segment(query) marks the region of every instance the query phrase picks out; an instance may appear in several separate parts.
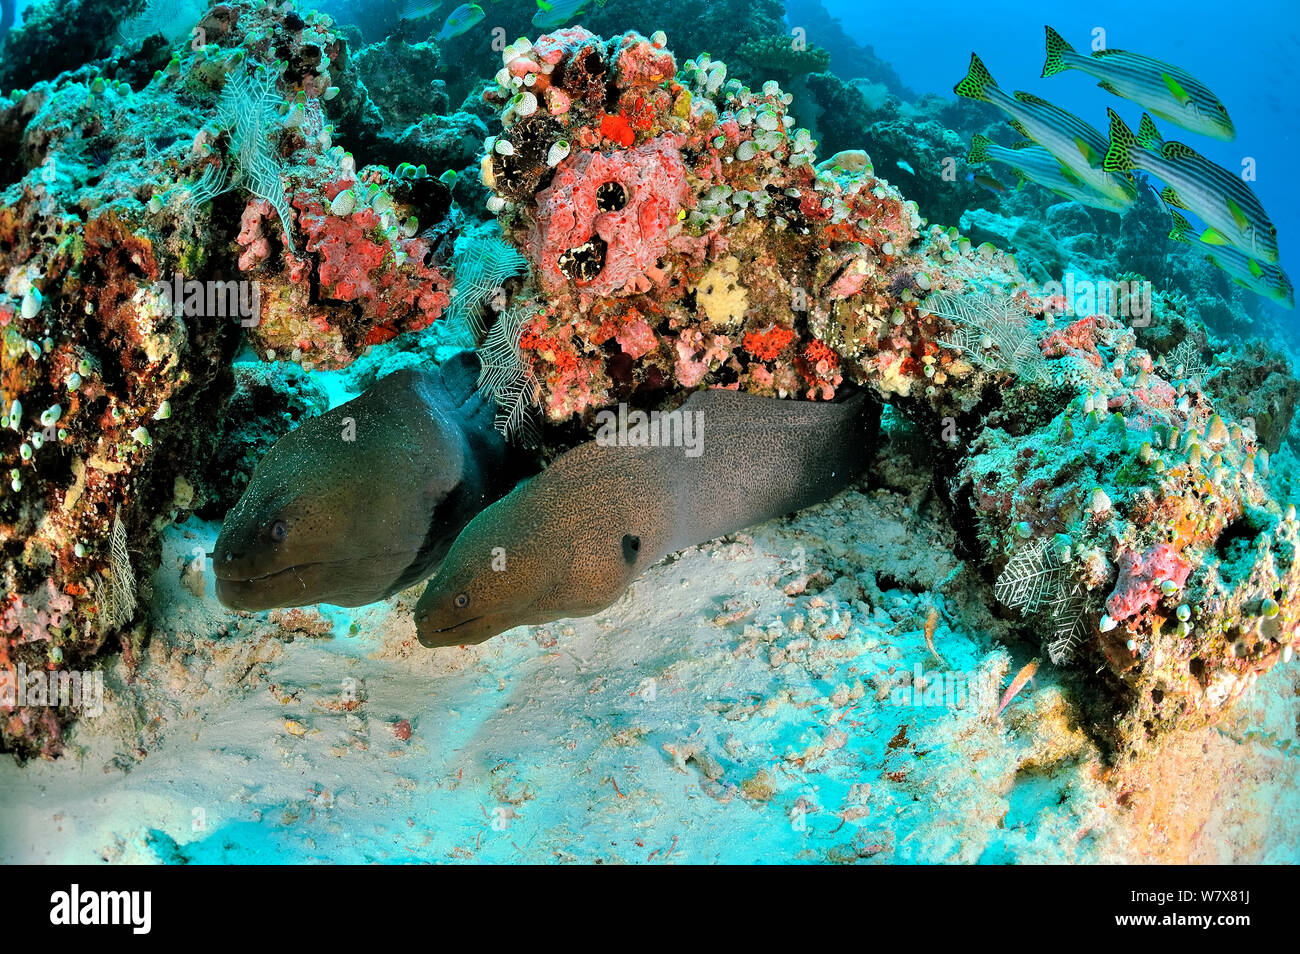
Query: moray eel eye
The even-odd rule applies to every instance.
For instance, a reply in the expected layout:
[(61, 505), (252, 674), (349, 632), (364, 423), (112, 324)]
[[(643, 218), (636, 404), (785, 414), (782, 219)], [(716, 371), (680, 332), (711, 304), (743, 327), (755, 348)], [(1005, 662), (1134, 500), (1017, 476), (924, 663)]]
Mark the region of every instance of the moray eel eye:
[(465, 608), (469, 602), (469, 596), (463, 592), (456, 595), (453, 601), (456, 608), (461, 609)]
[(286, 539), (288, 532), (287, 526), (281, 521), (277, 520), (271, 525), (269, 533), (272, 540), (280, 543)]

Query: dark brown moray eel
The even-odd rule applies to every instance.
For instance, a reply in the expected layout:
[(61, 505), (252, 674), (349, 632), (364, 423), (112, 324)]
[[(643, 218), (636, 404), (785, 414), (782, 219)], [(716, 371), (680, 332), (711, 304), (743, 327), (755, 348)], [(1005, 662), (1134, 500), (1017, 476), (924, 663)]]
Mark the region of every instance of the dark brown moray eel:
[(442, 559), (457, 534), (474, 515), (514, 486), (522, 470), (494, 428), (495, 404), (477, 391), (478, 358), (463, 351), (435, 371), (405, 369), (382, 379), (357, 398), (307, 421), (279, 440), (259, 463), (244, 494), (225, 519), (212, 554), (217, 596), (228, 608), (252, 610), (323, 603), (354, 607), (380, 600), (425, 578)]
[(722, 389), (694, 393), (681, 409), (702, 421), (702, 453), (692, 458), (680, 447), (629, 447), (586, 443), (560, 456), (548, 468), (475, 517), (456, 540), (415, 607), (419, 642), (428, 647), (479, 643), (513, 627), (593, 614), (613, 604), (636, 578), (667, 554), (828, 499), (855, 479), (866, 466), (872, 434), (870, 408), (862, 394), (836, 404), (771, 399)]

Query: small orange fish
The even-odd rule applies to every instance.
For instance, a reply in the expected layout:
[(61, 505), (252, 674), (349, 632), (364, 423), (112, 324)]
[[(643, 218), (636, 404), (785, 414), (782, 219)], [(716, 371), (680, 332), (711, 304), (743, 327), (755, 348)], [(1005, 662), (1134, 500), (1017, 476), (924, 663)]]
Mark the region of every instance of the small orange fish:
[(1020, 670), (1006, 690), (1002, 697), (998, 711), (998, 717), (1012, 700), (1035, 675), (1040, 661), (1035, 659), (1028, 663)]

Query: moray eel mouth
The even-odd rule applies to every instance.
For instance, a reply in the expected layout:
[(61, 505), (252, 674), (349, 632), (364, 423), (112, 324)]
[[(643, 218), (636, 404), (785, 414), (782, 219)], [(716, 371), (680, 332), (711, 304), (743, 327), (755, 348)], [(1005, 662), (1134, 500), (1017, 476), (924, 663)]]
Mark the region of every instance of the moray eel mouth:
[(309, 562), (307, 563), (291, 565), (282, 569), (251, 577), (217, 577), (218, 581), (237, 583), (251, 583), (273, 579), (295, 571), (300, 571), (321, 564)]
[(430, 628), (425, 621), (430, 618), (426, 616), (417, 620), (418, 640), (424, 647), (431, 648), (459, 645), (464, 641), (449, 635), (482, 619), (482, 616), (478, 616), (466, 619), (450, 626), (439, 628)]
[(232, 565), (214, 561), (215, 592), (219, 601), (228, 608), (241, 611), (257, 611), (322, 603), (345, 607), (361, 606), (386, 598), (393, 590), (391, 584), (416, 556), (417, 550), (394, 549), (330, 560), (310, 560), (258, 573), (259, 567)]
[[(255, 611), (290, 605), (300, 605), (315, 601), (310, 590), (302, 576), (323, 564), (310, 562), (290, 566), (271, 572), (249, 577), (229, 577), (214, 573), (217, 599), (231, 609)], [(298, 604), (280, 602), (296, 580), (297, 586), (307, 598)]]

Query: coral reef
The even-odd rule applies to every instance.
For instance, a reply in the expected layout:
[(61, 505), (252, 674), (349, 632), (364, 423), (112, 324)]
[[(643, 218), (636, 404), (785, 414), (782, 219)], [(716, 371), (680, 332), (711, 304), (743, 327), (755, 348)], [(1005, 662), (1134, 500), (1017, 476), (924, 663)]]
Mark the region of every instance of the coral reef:
[(871, 46), (860, 44), (845, 32), (839, 20), (829, 15), (820, 0), (786, 0), (786, 18), (792, 28), (799, 27), (829, 54), (829, 68), (832, 74), (870, 82), (883, 87), (891, 94), (903, 99), (913, 99), (914, 95), (902, 82), (893, 66), (878, 58)]
[[(156, 560), (158, 529), (176, 515), (228, 500), (254, 453), (220, 457), (223, 411), (256, 418), (240, 432), (253, 449), (322, 401), (300, 378), (277, 386), (258, 374), (229, 372), (241, 336), (256, 356), (316, 369), (392, 367), (365, 352), (410, 332), (415, 355), (437, 347), (434, 323), (452, 316), (482, 345), (485, 391), (499, 400), (502, 428), (515, 435), (540, 426), (552, 447), (588, 434), (596, 412), (622, 400), (641, 408), (673, 407), (695, 388), (725, 387), (806, 400), (832, 400), (847, 387), (868, 389), (931, 440), (934, 474), (961, 540), (1004, 610), (1086, 689), (1088, 730), (1120, 752), (1136, 752), (1173, 729), (1216, 721), (1269, 667), (1293, 654), (1300, 604), (1296, 513), (1268, 495), (1268, 456), (1289, 431), (1299, 389), (1284, 362), (1262, 348), (1220, 348), (1197, 329), (1199, 302), (1125, 281), (1117, 298), (1096, 291), (1113, 260), (1098, 240), (1060, 241), (1091, 213), (1055, 206), (1045, 226), (1030, 227), (1024, 205), (973, 213), (962, 228), (1014, 246), (1024, 262), (945, 223), (978, 204), (958, 147), (979, 109), (887, 101), (869, 109), (863, 90), (824, 74), (828, 52), (791, 45), (775, 3), (735, 4), (759, 15), (721, 38), (730, 64), (704, 52), (679, 64), (662, 32), (601, 37), (578, 26), (507, 45), (493, 82), (482, 87), (471, 46), (391, 38), (353, 55), (329, 17), (235, 0), (201, 15), (202, 41), (169, 48), (157, 34), (74, 72), (0, 100), (0, 276), (0, 415), (0, 666), (86, 663), (114, 637), (133, 647), (137, 569)], [(57, 750), (62, 715), (28, 707), (0, 725), (4, 744), (29, 753)], [(1165, 278), (1182, 267), (1141, 255), (1161, 225), (1148, 203), (1116, 226), (1138, 267)], [(483, 201), (508, 245), (458, 242), (463, 220), (455, 201)], [(700, 49), (705, 25), (682, 4), (683, 42)], [(805, 123), (841, 121), (825, 150)], [(924, 174), (952, 158), (954, 179), (932, 188)], [(1055, 284), (1066, 262), (1092, 295)], [(1232, 394), (1222, 367), (1242, 370)]]
[(328, 399), (324, 389), (306, 372), (291, 363), (253, 364), (242, 362), (234, 365), (234, 388), (224, 403), (219, 426), (208, 431), (206, 445), (200, 453), (205, 465), (197, 475), (195, 490), (199, 493), (195, 513), (204, 518), (220, 518), (236, 503), (246, 487), (256, 465), (279, 438), (308, 418), (316, 416), (328, 408)]
[(607, 41), (575, 27), (505, 51), (494, 98), (502, 107), (504, 130), (491, 140), (481, 175), (495, 193), (488, 207), (502, 211), (503, 231), (530, 260), (535, 282), (511, 300), (510, 308), (526, 312), (519, 343), (546, 419), (559, 422), (624, 397), (645, 403), (704, 385), (730, 385), (772, 395), (829, 396), (842, 378), (841, 357), (812, 335), (809, 309), (818, 297), (831, 303), (876, 285), (860, 255), (865, 246), (895, 259), (913, 239), (921, 222), (914, 206), (872, 174), (865, 154), (851, 152), (814, 169), (812, 139), (786, 111), (792, 97), (771, 80), (756, 92), (726, 77), (726, 66), (705, 56), (686, 62), (680, 77), (663, 38), (629, 34)]
[[(232, 384), (231, 361), (243, 335), (264, 356), (284, 355), (308, 367), (335, 367), (352, 361), (368, 344), (431, 325), (449, 302), (450, 279), (442, 268), (456, 233), (447, 187), (415, 167), (361, 167), (331, 140), (331, 123), (362, 130), (375, 109), (356, 80), (344, 45), (327, 18), (245, 1), (215, 5), (199, 22), (205, 43), (184, 42), (138, 87), (131, 82), (139, 69), (125, 54), (0, 99), (4, 199), (0, 214), (0, 418), (0, 667), (86, 666), (102, 647), (136, 639), (121, 580), (157, 558), (157, 533), (170, 519), (204, 504), (202, 469)], [(31, 706), (0, 714), (0, 742), (22, 753), (55, 753), (68, 712)]]
[[(793, 97), (773, 81), (756, 91), (728, 78), (725, 65), (703, 55), (678, 69), (662, 38), (631, 33), (606, 41), (576, 27), (507, 47), (493, 98), (502, 108), (502, 129), (491, 141), (481, 170), (506, 234), (529, 257), (535, 279), (510, 300), (520, 377), (548, 421), (589, 420), (592, 411), (620, 399), (652, 405), (699, 386), (720, 386), (828, 400), (845, 380), (870, 387), (934, 435), (937, 469), (964, 536), (1012, 611), (1048, 621), (1046, 649), (1055, 662), (1108, 673), (1093, 692), (1092, 730), (1118, 750), (1133, 751), (1172, 728), (1213, 722), (1271, 665), (1292, 653), (1299, 608), (1294, 515), (1271, 500), (1263, 480), (1269, 456), (1251, 419), (1233, 420), (1231, 400), (1217, 408), (1203, 380), (1143, 349), (1122, 317), (1143, 326), (1141, 283), (1084, 296), (1028, 281), (1013, 259), (987, 243), (977, 248), (954, 228), (924, 227), (916, 207), (876, 175), (866, 153), (843, 152), (817, 163), (810, 134), (795, 127), (787, 109)], [(1294, 381), (1259, 382), (1273, 397), (1265, 432), (1290, 419)]]
[(483, 118), (474, 111), (482, 111), (479, 92), (471, 89), (462, 105), (453, 112), (447, 82), (438, 76), (442, 73), (440, 48), (430, 43), (411, 43), (393, 36), (359, 50), (354, 59), (358, 75), (383, 119), (381, 127), (361, 130), (357, 143), (373, 160), (395, 166), (405, 163), (426, 167), (437, 177), (449, 170), (461, 173), (477, 163), (488, 130)]
[(61, 72), (73, 70), (90, 60), (107, 55), (120, 38), (104, 27), (144, 8), (144, 0), (123, 4), (116, 0), (42, 0), (25, 9), (22, 23), (9, 32), (4, 41), (4, 55), (0, 62), (0, 92), (28, 86), (40, 80), (51, 79)]

